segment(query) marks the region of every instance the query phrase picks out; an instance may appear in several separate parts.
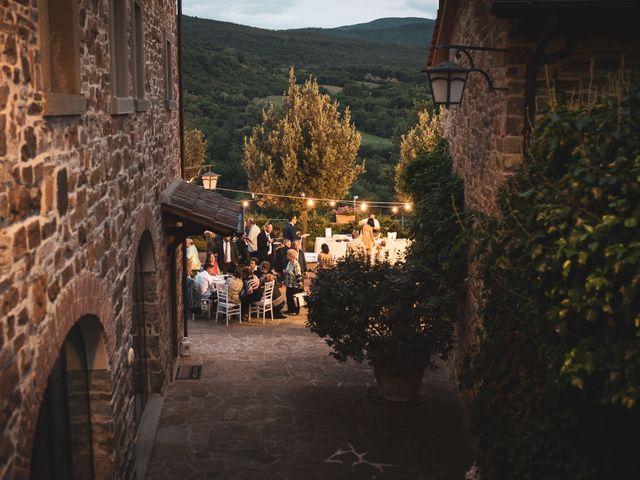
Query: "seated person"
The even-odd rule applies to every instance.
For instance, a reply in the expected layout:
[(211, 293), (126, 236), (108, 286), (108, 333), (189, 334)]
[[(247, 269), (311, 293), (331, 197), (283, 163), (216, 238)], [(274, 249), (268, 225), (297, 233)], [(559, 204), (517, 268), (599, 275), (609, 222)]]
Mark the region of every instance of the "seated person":
[(227, 297), (229, 302), (236, 304), (240, 304), (240, 294), (242, 290), (244, 285), (241, 276), (242, 278), (241, 269), (236, 269), (233, 274), (234, 275), (227, 280)]
[(249, 264), (247, 265), (251, 268), (252, 274), (256, 275), (259, 279), (262, 274), (262, 273), (258, 267), (259, 261), (259, 259), (255, 257), (251, 257), (249, 260)]
[(251, 267), (242, 267), (242, 278), (244, 285), (240, 294), (241, 310), (244, 318), (248, 318), (249, 307), (251, 303), (255, 302), (261, 299), (263, 294), (263, 289), (257, 276), (251, 271)]
[(217, 261), (217, 257), (215, 253), (211, 253), (207, 254), (205, 263), (210, 263), (214, 265), (214, 275), (220, 275), (220, 271), (219, 266)]
[(264, 285), (265, 281), (264, 276), (265, 274), (270, 272), (271, 270), (271, 264), (267, 261), (262, 261), (258, 269), (259, 275), (257, 272), (256, 274), (260, 279), (261, 280), (261, 284)]
[(196, 286), (196, 289), (200, 296), (200, 299), (210, 299), (211, 297), (215, 297), (215, 285), (214, 281), (215, 271), (215, 265), (211, 263), (206, 262), (202, 271), (197, 274), (194, 281)]
[(330, 268), (334, 266), (334, 262), (333, 257), (330, 253), (329, 247), (325, 242), (321, 246), (321, 251), (318, 255), (318, 262), (317, 269), (319, 270), (326, 269)]
[(283, 319), (287, 317), (281, 312), (285, 304), (285, 300), (284, 296), (280, 290), (276, 277), (276, 276), (271, 273), (267, 273), (263, 276), (265, 283), (275, 281), (272, 299), (272, 303), (274, 316), (274, 319)]
[(359, 230), (353, 230), (352, 235), (352, 239), (348, 242), (347, 249), (347, 255), (356, 255), (365, 253), (365, 249), (364, 244), (359, 234)]

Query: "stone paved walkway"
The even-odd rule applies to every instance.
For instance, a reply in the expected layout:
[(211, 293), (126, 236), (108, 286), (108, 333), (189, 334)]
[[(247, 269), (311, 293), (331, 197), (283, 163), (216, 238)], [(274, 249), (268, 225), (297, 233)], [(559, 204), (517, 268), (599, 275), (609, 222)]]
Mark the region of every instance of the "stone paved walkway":
[(190, 323), (191, 356), (180, 359), (182, 364), (203, 364), (203, 374), (201, 380), (178, 380), (168, 388), (148, 470), (148, 479), (267, 479), (317, 480), (330, 479), (406, 479), (410, 480), (461, 479), (473, 461), (473, 452), (454, 386), (449, 382), (447, 371), (427, 372), (422, 388), (422, 399), (415, 404), (402, 406), (384, 404), (375, 393), (375, 380), (369, 367), (352, 362), (340, 364), (328, 355), (329, 349), (321, 339), (304, 328), (304, 317), (291, 317), (286, 320), (263, 323), (255, 320), (239, 325), (236, 320), (228, 327), (203, 320)]

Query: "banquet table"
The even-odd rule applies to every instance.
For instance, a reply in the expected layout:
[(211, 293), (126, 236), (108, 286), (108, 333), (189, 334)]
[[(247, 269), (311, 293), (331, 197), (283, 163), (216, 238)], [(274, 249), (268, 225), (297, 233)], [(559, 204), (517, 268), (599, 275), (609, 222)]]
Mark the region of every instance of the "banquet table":
[[(380, 256), (384, 257), (388, 254), (389, 260), (393, 263), (403, 260), (407, 248), (410, 243), (409, 239), (397, 239), (381, 238), (376, 241), (377, 244), (385, 243), (380, 250)], [(336, 259), (344, 257), (347, 251), (348, 240), (342, 240), (347, 236), (335, 238), (317, 237), (315, 241), (314, 251), (316, 254), (320, 252), (322, 244), (326, 243), (329, 247), (330, 254)], [(377, 252), (376, 248), (373, 253)]]

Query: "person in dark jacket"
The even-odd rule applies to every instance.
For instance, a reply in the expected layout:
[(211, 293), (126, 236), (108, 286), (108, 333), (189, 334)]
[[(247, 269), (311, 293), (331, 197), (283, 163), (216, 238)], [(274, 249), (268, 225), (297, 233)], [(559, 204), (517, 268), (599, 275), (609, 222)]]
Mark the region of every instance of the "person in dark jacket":
[(273, 270), (277, 273), (280, 280), (283, 281), (283, 273), (285, 269), (288, 262), (287, 257), (287, 253), (291, 246), (291, 241), (287, 239), (284, 239), (281, 246), (274, 252)]
[(217, 255), (218, 263), (223, 272), (228, 273), (233, 273), (237, 267), (239, 258), (239, 254), (236, 242), (232, 241), (232, 237), (224, 237), (222, 241), (218, 244)]
[(272, 242), (271, 233), (273, 228), (272, 224), (268, 223), (264, 225), (263, 229), (258, 236), (257, 239), (258, 248), (257, 253), (257, 258), (262, 262), (267, 261), (271, 261), (272, 257)]
[(299, 239), (298, 232), (295, 225), (297, 221), (297, 215), (291, 215), (287, 224), (284, 229), (284, 238), (289, 240), (293, 243), (295, 241)]

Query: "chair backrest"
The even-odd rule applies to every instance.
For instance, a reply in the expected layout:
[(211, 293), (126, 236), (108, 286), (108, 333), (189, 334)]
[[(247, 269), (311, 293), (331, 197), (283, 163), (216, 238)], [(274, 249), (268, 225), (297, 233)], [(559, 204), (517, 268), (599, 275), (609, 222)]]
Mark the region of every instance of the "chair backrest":
[(272, 301), (274, 288), (275, 286), (275, 281), (273, 280), (265, 283), (264, 290), (263, 299), (268, 301)]
[(218, 302), (221, 303), (228, 303), (227, 299), (228, 295), (228, 285), (225, 283), (215, 283), (216, 292), (218, 297)]

